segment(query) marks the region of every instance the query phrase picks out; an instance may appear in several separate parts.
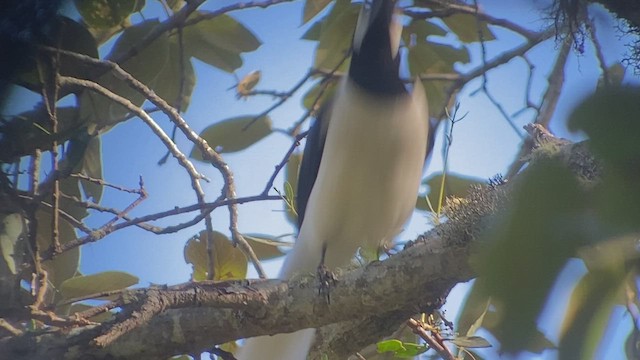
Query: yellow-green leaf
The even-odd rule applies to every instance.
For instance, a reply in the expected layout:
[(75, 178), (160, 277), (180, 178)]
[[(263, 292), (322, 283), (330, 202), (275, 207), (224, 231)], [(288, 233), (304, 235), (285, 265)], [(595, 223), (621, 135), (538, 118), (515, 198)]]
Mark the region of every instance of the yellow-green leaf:
[[(484, 184), (487, 182), (482, 179), (454, 173), (447, 173), (445, 177), (445, 188), (444, 197), (451, 196), (462, 198), (466, 196), (470, 186)], [(438, 204), (443, 174), (441, 173), (436, 173), (423, 180), (422, 185), (429, 185), (428, 199), (434, 207)], [(424, 195), (420, 195), (417, 200), (416, 207), (421, 210), (429, 211), (431, 210), (428, 205)]]
[(462, 42), (467, 43), (476, 42), (481, 40), (486, 41), (496, 40), (494, 35), (489, 28), (486, 22), (478, 20), (475, 15), (459, 13), (446, 17), (442, 18), (442, 20), (457, 36)]
[[(267, 116), (260, 117), (252, 124), (255, 118), (254, 116), (241, 116), (220, 121), (208, 127), (199, 134), (212, 148), (221, 153), (229, 153), (243, 150), (256, 143), (268, 135), (272, 132), (271, 123), (271, 119)], [(190, 153), (190, 157), (197, 160), (204, 161), (200, 151), (195, 145)]]
[[(282, 195), (286, 195), (287, 191), (285, 190), (290, 186), (290, 193), (297, 194), (298, 185), (298, 181), (299, 171), (302, 160), (302, 152), (296, 152), (291, 155), (287, 164), (285, 167), (285, 177), (286, 181), (283, 185), (283, 188), (281, 192)], [(286, 216), (289, 221), (293, 224), (298, 224), (297, 209), (292, 209), (291, 206), (285, 203)], [(291, 198), (286, 200), (295, 207), (296, 205), (295, 198)]]
[(338, 82), (338, 78), (332, 78), (316, 84), (304, 95), (303, 102), (303, 106), (308, 109), (312, 110), (317, 111), (325, 104), (326, 100), (331, 98), (335, 94), (336, 86)]
[[(237, 248), (233, 247), (231, 240), (227, 238), (224, 234), (215, 231), (211, 234), (213, 235), (214, 267), (215, 273), (214, 280), (223, 280), (242, 279), (246, 277), (248, 261), (242, 252)], [(188, 240), (184, 250), (185, 261), (191, 264), (193, 269), (192, 278), (195, 281), (199, 281), (206, 280), (209, 266), (208, 267), (209, 260), (207, 252), (207, 235), (206, 231), (202, 231), (199, 235)]]
[(411, 21), (409, 25), (403, 28), (402, 37), (403, 41), (407, 44), (411, 44), (411, 35), (415, 35), (417, 42), (424, 42), (428, 36), (445, 36), (448, 32), (440, 26), (432, 22), (424, 20), (419, 20), (415, 19)]
[(303, 11), (303, 15), (302, 24), (306, 23), (324, 9), (332, 0), (306, 0)]
[(415, 76), (423, 74), (440, 73), (455, 73), (454, 66), (455, 62), (468, 63), (470, 60), (469, 52), (466, 47), (456, 48), (450, 45), (440, 44), (428, 41), (426, 42), (420, 42), (415, 46), (411, 47), (409, 51), (409, 63), (410, 73)]
[(108, 291), (121, 290), (138, 283), (139, 279), (135, 276), (122, 271), (108, 271), (95, 274), (75, 277), (65, 280), (60, 286), (60, 290), (64, 299), (71, 299), (95, 294)]
[(278, 238), (273, 236), (261, 234), (244, 234), (243, 236), (252, 248), (259, 260), (267, 260), (282, 256), (286, 254), (280, 250), (278, 246), (290, 246), (293, 244), (284, 242), (278, 240)]
[[(337, 0), (332, 10), (323, 21), (321, 32), (315, 58), (314, 65), (315, 69), (326, 69), (331, 70), (337, 67), (349, 52), (351, 44), (352, 36), (354, 30), (360, 7), (345, 0)], [(343, 71), (347, 70), (348, 62), (345, 60), (338, 70)]]

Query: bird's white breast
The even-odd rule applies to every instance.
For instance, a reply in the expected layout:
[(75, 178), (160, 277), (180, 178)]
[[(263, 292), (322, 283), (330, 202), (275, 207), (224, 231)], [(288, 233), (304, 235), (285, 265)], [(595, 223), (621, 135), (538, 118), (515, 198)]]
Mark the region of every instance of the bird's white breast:
[(347, 265), (359, 247), (374, 250), (384, 243), (390, 242), (399, 232), (414, 208), (418, 189), (422, 175), (428, 132), (428, 117), (426, 99), (421, 83), (416, 82), (413, 93), (394, 97), (382, 97), (369, 94), (344, 78), (337, 93), (331, 114), (323, 155), (318, 174), (308, 202), (305, 218), (294, 250), (295, 256), (289, 255), (280, 276), (286, 278), (297, 272), (314, 270), (319, 264), (323, 244), (327, 245), (325, 264), (330, 268)]

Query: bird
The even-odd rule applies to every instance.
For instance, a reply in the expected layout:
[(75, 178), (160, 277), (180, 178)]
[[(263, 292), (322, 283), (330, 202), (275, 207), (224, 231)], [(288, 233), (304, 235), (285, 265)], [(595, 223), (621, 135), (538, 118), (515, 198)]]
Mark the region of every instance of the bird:
[[(315, 271), (320, 263), (330, 270), (349, 265), (359, 249), (373, 251), (391, 243), (407, 221), (414, 209), (426, 159), (432, 147), (430, 139), (427, 98), (421, 82), (417, 80), (413, 85), (412, 91), (408, 91), (399, 74), (400, 57), (399, 50), (402, 26), (395, 13), (395, 0), (365, 0), (360, 11), (353, 36), (351, 60), (348, 72), (339, 82), (333, 98), (324, 105), (309, 130), (298, 177), (297, 203), (299, 234), (293, 248), (287, 255), (279, 275), (279, 279), (288, 280), (297, 274)], [(314, 339), (315, 329), (304, 329), (292, 333), (258, 337), (247, 339), (236, 356), (239, 360), (265, 359), (305, 360)]]

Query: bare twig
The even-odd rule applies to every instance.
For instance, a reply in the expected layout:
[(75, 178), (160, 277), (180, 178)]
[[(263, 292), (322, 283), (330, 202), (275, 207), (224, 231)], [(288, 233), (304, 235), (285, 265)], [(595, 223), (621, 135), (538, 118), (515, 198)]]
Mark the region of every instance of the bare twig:
[(456, 359), (452, 352), (448, 348), (443, 342), (441, 337), (438, 342), (438, 338), (437, 333), (433, 332), (434, 336), (433, 336), (424, 328), (424, 324), (414, 319), (407, 320), (407, 324), (412, 330), (416, 334), (422, 338), (428, 344), (430, 348), (434, 349), (443, 359), (450, 360), (454, 360)]
[(269, 192), (273, 186), (275, 179), (284, 166), (288, 163), (291, 155), (300, 144), (300, 141), (308, 135), (308, 131), (306, 131), (297, 135), (296, 135), (292, 144), (288, 150), (279, 164), (275, 168), (264, 189), (260, 195), (266, 196)]

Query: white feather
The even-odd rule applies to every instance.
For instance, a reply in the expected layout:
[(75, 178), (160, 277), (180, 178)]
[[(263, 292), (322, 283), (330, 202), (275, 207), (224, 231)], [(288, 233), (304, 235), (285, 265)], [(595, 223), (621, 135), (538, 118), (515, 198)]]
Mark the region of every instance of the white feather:
[[(331, 114), (322, 161), (308, 204), (304, 221), (293, 250), (288, 254), (280, 274), (280, 279), (288, 279), (300, 272), (315, 272), (320, 262), (323, 244), (327, 245), (325, 264), (330, 270), (348, 265), (359, 247), (376, 250), (380, 245), (388, 243), (399, 233), (413, 210), (422, 174), (428, 135), (428, 114), (426, 97), (421, 82), (417, 81), (414, 85), (413, 93), (398, 97), (381, 97), (368, 94), (344, 77), (339, 87)], [(264, 359), (305, 360), (316, 330), (306, 329), (295, 333), (249, 339), (238, 354), (238, 360)]]

